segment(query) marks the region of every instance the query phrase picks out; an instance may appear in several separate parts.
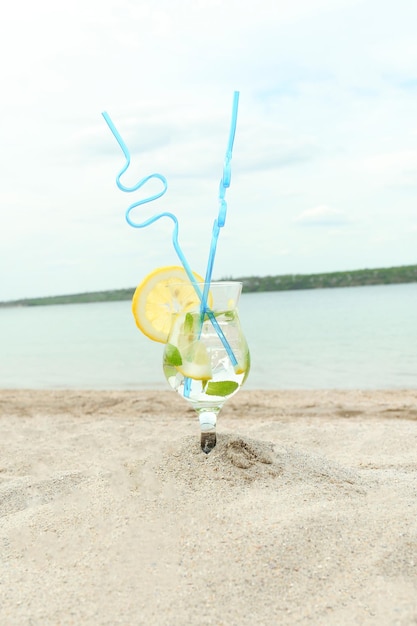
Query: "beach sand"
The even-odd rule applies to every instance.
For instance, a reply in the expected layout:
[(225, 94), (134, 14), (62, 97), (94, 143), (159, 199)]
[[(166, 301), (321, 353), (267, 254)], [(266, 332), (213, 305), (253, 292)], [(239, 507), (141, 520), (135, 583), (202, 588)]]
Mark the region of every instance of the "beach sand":
[(241, 391), (225, 405), (218, 422), (218, 446), (207, 456), (199, 449), (199, 427), (194, 412), (172, 391), (44, 391), (0, 390), (0, 626), (50, 625), (107, 626), (268, 625), (417, 625), (417, 391)]

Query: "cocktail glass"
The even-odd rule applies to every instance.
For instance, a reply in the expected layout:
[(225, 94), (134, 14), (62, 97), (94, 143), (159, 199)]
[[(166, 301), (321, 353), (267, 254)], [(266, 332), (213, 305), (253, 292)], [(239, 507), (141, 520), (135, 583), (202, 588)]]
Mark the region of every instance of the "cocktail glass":
[[(242, 331), (237, 307), (242, 288), (242, 282), (211, 282), (209, 288), (206, 309), (191, 304), (181, 310), (173, 310), (171, 327), (163, 358), (163, 370), (169, 385), (183, 397), (198, 412), (201, 434), (201, 449), (208, 454), (216, 445), (216, 429), (217, 417), (225, 402), (237, 392), (247, 378), (250, 367), (250, 355), (247, 343)], [(175, 284), (170, 287), (175, 309), (175, 293), (178, 288)], [(205, 293), (205, 283), (198, 283), (199, 293)]]

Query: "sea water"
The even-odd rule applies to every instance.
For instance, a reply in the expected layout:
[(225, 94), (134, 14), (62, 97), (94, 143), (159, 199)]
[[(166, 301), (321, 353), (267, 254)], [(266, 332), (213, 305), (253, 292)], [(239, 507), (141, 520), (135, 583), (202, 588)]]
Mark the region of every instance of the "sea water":
[[(242, 294), (239, 307), (241, 323), (251, 351), (251, 372), (245, 384), (245, 389), (316, 389), (347, 388), (380, 389), (417, 388), (417, 284), (342, 288)], [(148, 340), (135, 326), (128, 301), (119, 302), (0, 308), (0, 388), (161, 389), (169, 389), (162, 370), (163, 345)]]

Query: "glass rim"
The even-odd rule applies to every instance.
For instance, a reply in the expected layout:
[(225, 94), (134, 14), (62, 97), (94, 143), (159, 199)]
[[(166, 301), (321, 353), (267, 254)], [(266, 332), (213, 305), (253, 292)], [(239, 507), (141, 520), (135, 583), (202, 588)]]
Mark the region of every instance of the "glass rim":
[[(209, 283), (207, 283), (211, 286), (234, 286), (238, 285), (243, 286), (243, 285), (242, 281), (212, 281)], [(204, 281), (195, 281), (194, 283), (190, 281), (190, 285), (193, 286), (194, 284), (201, 285), (205, 285), (208, 284)], [(179, 285), (183, 286), (185, 282), (175, 282), (173, 283), (169, 283), (171, 287), (172, 286)]]

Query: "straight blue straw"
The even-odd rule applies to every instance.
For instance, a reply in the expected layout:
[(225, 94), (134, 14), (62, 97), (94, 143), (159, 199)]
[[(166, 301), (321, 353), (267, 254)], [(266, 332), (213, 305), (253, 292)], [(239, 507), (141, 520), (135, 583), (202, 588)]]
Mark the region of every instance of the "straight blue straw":
[[(219, 212), (218, 216), (215, 220), (213, 225), (208, 262), (206, 272), (205, 283), (201, 305), (201, 311), (203, 316), (207, 306), (207, 300), (211, 281), (214, 262), (220, 230), (225, 224), (227, 211), (227, 204), (225, 199), (226, 189), (229, 188), (231, 179), (231, 161), (237, 121), (239, 95), (239, 91), (234, 92), (233, 102), (231, 123), (227, 148), (224, 162), (223, 173), (219, 187)], [(233, 366), (237, 364), (236, 359), (231, 357)]]

